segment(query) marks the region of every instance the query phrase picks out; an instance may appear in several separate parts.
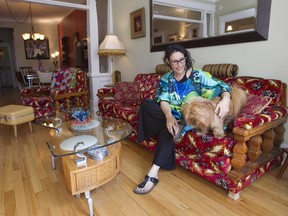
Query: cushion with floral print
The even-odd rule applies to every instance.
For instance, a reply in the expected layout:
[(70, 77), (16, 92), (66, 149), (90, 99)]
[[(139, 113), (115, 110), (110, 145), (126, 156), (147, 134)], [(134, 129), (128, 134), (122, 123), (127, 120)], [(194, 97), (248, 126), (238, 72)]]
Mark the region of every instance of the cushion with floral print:
[(127, 101), (140, 100), (139, 85), (139, 83), (134, 81), (130, 82), (126, 81), (124, 81), (116, 84), (115, 88), (115, 92), (114, 99), (120, 101)]
[(270, 105), (280, 105), (283, 92), (283, 88), (282, 81), (280, 80), (251, 77), (240, 77), (232, 78), (231, 77), (223, 79), (228, 85), (233, 86), (231, 85), (236, 85), (246, 91), (246, 93), (260, 96), (265, 97), (263, 96), (268, 96), (272, 99), (270, 103)]
[(248, 94), (247, 98), (247, 102), (245, 106), (241, 109), (240, 114), (241, 115), (249, 115), (258, 114), (262, 112), (265, 108), (267, 108), (270, 103), (272, 99), (271, 97), (267, 96), (261, 96), (250, 94)]

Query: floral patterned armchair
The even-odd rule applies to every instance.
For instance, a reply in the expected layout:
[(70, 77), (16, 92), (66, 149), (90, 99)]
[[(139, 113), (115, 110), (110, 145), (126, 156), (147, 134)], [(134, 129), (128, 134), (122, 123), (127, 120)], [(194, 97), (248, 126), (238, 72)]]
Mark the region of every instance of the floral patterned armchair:
[(86, 72), (80, 69), (74, 68), (62, 68), (64, 69), (54, 70), (51, 81), (51, 86), (24, 88), (21, 91), (21, 97), (23, 105), (30, 106), (34, 108), (35, 116), (36, 118), (40, 116), (47, 115), (56, 111), (68, 111), (72, 108), (79, 107), (88, 107), (88, 92), (86, 78)]

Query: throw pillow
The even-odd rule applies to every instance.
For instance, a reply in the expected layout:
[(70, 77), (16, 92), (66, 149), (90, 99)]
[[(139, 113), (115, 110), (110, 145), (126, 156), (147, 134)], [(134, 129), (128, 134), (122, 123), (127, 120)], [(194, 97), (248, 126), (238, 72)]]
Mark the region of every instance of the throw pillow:
[(116, 84), (115, 88), (115, 92), (114, 99), (120, 101), (127, 101), (140, 100), (139, 83), (137, 82), (130, 82), (124, 81)]
[(240, 112), (240, 115), (247, 115), (260, 114), (270, 103), (272, 99), (268, 96), (261, 96), (250, 94), (248, 94), (247, 97), (247, 102), (245, 106), (245, 107), (242, 108)]

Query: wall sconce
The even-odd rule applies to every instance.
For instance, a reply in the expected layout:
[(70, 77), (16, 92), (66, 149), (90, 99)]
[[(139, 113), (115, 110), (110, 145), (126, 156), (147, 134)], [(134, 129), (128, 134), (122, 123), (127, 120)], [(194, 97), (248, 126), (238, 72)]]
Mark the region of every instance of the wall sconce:
[(54, 51), (56, 52), (51, 54), (51, 55), (53, 62), (55, 70), (58, 68), (58, 61), (59, 51)]

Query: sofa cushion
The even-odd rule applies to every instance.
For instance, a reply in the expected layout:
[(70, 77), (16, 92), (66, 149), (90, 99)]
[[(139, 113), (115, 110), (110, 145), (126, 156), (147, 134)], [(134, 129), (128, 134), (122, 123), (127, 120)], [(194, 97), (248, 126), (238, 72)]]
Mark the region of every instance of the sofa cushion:
[(274, 106), (269, 106), (263, 110), (260, 114), (248, 115), (240, 115), (236, 118), (234, 122), (234, 126), (237, 127), (245, 129), (249, 129), (254, 128), (256, 127), (272, 121), (278, 119), (282, 118), (282, 117), (287, 115), (288, 111), (288, 108), (284, 106), (278, 106), (272, 105)]
[(264, 96), (262, 97), (257, 95), (249, 94), (247, 96), (247, 102), (245, 106), (245, 107), (242, 108), (240, 112), (240, 115), (245, 115), (258, 114), (262, 112), (270, 103), (272, 99), (268, 96)]
[(282, 81), (273, 79), (267, 79), (251, 77), (238, 77), (234, 78), (228, 77), (230, 78), (223, 78), (224, 81), (231, 86), (236, 85), (246, 91), (246, 93), (261, 96), (268, 96), (272, 99), (270, 104), (272, 105), (277, 104), (275, 105), (280, 105), (281, 103), (281, 99), (283, 91)]
[(115, 88), (115, 92), (114, 99), (120, 101), (132, 101), (139, 100), (140, 98), (139, 87), (139, 83), (137, 82), (128, 82), (124, 81), (116, 84)]
[(181, 166), (192, 171), (201, 176), (210, 175), (217, 173), (224, 175), (228, 173), (231, 169), (231, 160), (232, 156), (230, 155), (227, 156), (223, 155), (223, 156), (212, 153), (194, 154), (187, 154), (184, 152), (180, 152), (176, 150), (176, 163)]
[(184, 136), (179, 138), (175, 146), (176, 150), (183, 152), (188, 155), (200, 155), (204, 153), (211, 153), (219, 155), (230, 155), (234, 146), (234, 140), (232, 136), (230, 136), (230, 133), (227, 133), (227, 136), (224, 137), (219, 139), (215, 138), (212, 131), (209, 131), (208, 134), (204, 135), (198, 135), (196, 130), (193, 129), (187, 132), (186, 132)]
[(116, 118), (120, 118), (130, 123), (131, 124), (138, 121), (139, 106), (140, 106), (141, 101), (137, 100), (133, 101), (123, 101), (120, 103), (114, 103), (113, 108), (113, 113)]
[(139, 83), (140, 95), (140, 100), (147, 99), (154, 99), (158, 86), (159, 81), (162, 75), (154, 73), (149, 73), (151, 74), (139, 74), (135, 77), (134, 81), (138, 82)]

